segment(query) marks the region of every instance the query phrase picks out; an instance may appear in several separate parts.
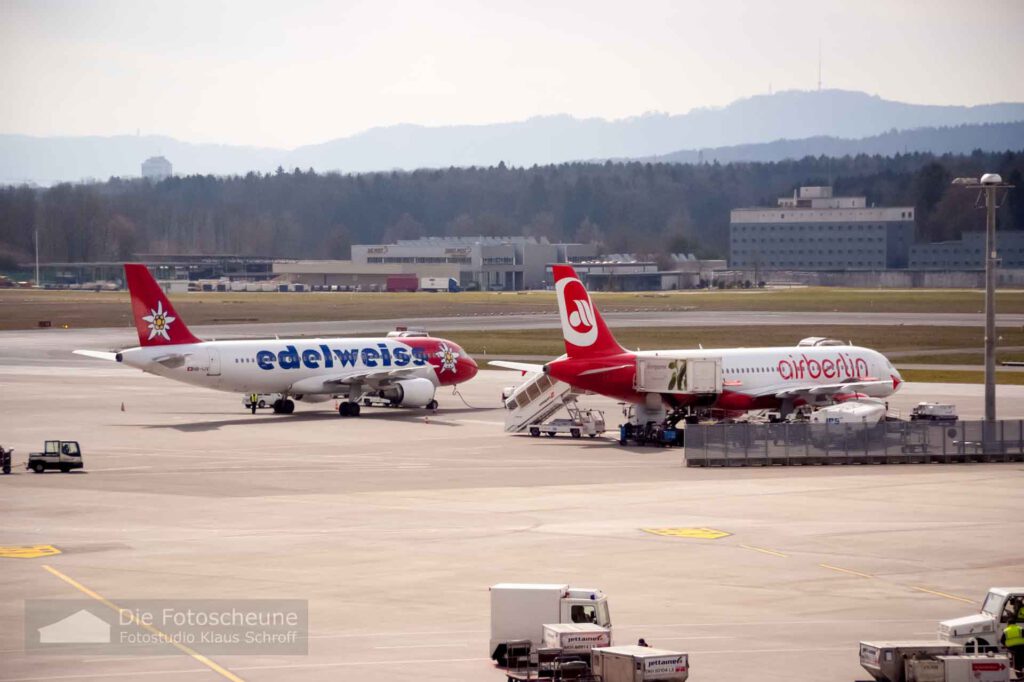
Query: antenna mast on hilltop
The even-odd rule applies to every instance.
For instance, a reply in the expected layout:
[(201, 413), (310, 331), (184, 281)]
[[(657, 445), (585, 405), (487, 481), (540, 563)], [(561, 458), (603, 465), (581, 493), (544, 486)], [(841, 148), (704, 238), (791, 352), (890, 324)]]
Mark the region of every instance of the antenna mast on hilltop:
[(822, 62), (821, 45), (821, 41), (819, 37), (818, 52), (818, 70), (817, 89), (820, 93), (821, 89), (821, 76)]

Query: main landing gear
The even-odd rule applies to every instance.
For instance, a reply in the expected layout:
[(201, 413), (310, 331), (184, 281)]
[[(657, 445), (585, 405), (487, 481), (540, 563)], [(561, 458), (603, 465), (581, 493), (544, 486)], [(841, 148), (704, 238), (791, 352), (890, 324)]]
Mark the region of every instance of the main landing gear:
[(339, 404), (338, 411), (340, 416), (345, 417), (359, 417), (361, 409), (358, 402), (343, 401)]
[(291, 414), (294, 412), (295, 406), (294, 402), (289, 399), (278, 399), (273, 404), (273, 412), (276, 414)]

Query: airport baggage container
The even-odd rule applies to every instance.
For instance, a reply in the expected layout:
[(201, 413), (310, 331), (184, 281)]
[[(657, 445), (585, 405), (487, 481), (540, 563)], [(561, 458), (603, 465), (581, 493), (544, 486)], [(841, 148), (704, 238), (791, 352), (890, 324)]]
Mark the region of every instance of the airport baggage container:
[(908, 640), (896, 641), (860, 642), (860, 665), (879, 682), (905, 682), (905, 664), (907, 660), (915, 658), (932, 658), (936, 656), (962, 654), (964, 649), (962, 645), (947, 641), (934, 639), (930, 640)]
[(1008, 656), (1004, 654), (997, 655), (972, 654), (974, 655), (937, 656), (930, 660), (925, 659), (907, 660), (905, 664), (907, 682), (1009, 682), (1011, 665)]
[(590, 654), (591, 650), (597, 647), (611, 647), (611, 632), (610, 628), (591, 623), (553, 623), (543, 625), (543, 647), (560, 649), (565, 654)]
[(688, 679), (689, 669), (688, 654), (649, 647), (630, 645), (624, 646), (595, 648), (592, 652), (592, 672), (604, 682), (683, 682)]

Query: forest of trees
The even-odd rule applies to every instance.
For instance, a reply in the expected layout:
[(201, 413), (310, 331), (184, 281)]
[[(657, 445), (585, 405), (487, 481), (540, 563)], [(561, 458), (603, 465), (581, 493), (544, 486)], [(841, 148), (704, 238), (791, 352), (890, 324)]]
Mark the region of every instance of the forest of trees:
[(918, 241), (957, 239), (963, 230), (983, 230), (983, 215), (974, 207), (975, 193), (949, 185), (953, 177), (996, 171), (1015, 186), (1000, 214), (1000, 229), (1024, 230), (1024, 153), (976, 153), (964, 156), (916, 154), (831, 159), (823, 157), (773, 163), (699, 164), (577, 163), (527, 168), (460, 168), (355, 175), (321, 174), (299, 170), (231, 177), (197, 176), (175, 177), (156, 183), (137, 179), (91, 184), (64, 184), (45, 189), (25, 187), (0, 187), (0, 269), (10, 270), (32, 260), (34, 232), (38, 229), (42, 261), (123, 261), (139, 253), (233, 254), (285, 258), (347, 258), (352, 243), (377, 243), (429, 235), (529, 235), (556, 240), (601, 242), (604, 251), (652, 254), (687, 251), (706, 256), (727, 257), (729, 212), (734, 207), (769, 206), (801, 185), (832, 184), (837, 195), (866, 195), (869, 204), (916, 206)]

